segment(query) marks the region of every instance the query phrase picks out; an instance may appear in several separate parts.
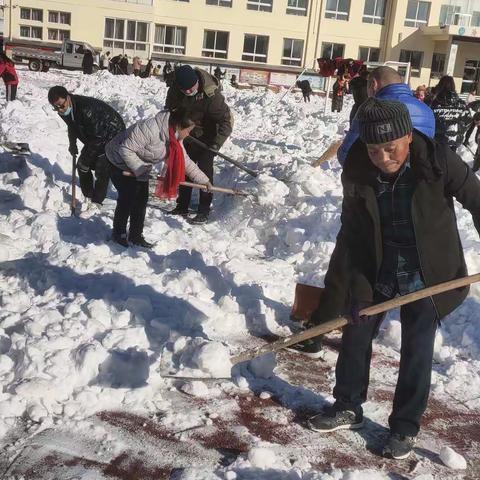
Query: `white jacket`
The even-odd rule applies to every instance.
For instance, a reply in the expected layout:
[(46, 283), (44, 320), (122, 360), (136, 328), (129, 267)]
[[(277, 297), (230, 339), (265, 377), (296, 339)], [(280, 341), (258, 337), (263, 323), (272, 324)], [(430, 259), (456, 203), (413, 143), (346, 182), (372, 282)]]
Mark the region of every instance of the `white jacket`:
[[(149, 166), (167, 161), (169, 148), (169, 127), (168, 123), (170, 112), (161, 110), (155, 117), (141, 121), (131, 126), (114, 137), (106, 146), (105, 153), (111, 163), (122, 170), (132, 172), (138, 181), (148, 181)], [(208, 178), (190, 158), (181, 142), (184, 154), (186, 175), (195, 183), (204, 184), (208, 182)]]

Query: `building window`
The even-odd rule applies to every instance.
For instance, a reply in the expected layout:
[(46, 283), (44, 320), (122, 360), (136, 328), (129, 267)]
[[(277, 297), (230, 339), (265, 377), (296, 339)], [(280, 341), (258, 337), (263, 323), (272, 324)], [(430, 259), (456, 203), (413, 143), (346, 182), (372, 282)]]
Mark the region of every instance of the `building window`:
[(144, 22), (139, 22), (132, 20), (106, 18), (105, 21), (104, 40), (103, 45), (107, 48), (114, 48), (124, 50), (146, 51), (148, 35), (148, 23)]
[(428, 24), (430, 9), (430, 2), (410, 0), (408, 2), (406, 16), (404, 24), (406, 26), (414, 27), (418, 28), (422, 26), (426, 26)]
[(349, 17), (350, 4), (350, 0), (327, 0), (325, 12), (325, 18), (348, 21)]
[(247, 9), (250, 10), (272, 12), (273, 6), (273, 0), (247, 0)]
[(457, 14), (460, 13), (461, 7), (452, 5), (442, 5), (440, 12), (439, 25), (455, 25), (458, 18)]
[(187, 28), (178, 26), (162, 25), (157, 24), (155, 27), (155, 34), (153, 50), (154, 52), (158, 52), (174, 54), (185, 54), (186, 46), (186, 38)]
[(470, 27), (480, 27), (480, 12), (478, 11), (473, 11), (472, 14)]
[(285, 38), (284, 40), (283, 53), (281, 61), (282, 65), (301, 66), (303, 53), (304, 41), (299, 39), (291, 39)]
[(38, 39), (42, 39), (43, 32), (41, 27), (26, 26), (22, 25), (20, 27), (20, 37)]
[(220, 31), (216, 31), (204, 30), (204, 39), (203, 43), (202, 56), (207, 57), (220, 58), (227, 59), (229, 36), (229, 32)]
[[(423, 52), (419, 51), (401, 50), (399, 60), (401, 62), (410, 62), (411, 66), (411, 77), (419, 77), (421, 69), (423, 56)], [(405, 74), (405, 68), (401, 66), (401, 70), (399, 67), (399, 73), (404, 76)]]
[(49, 11), (48, 14), (48, 19), (49, 23), (57, 23), (67, 25), (71, 25), (71, 15), (69, 12)]
[(431, 76), (438, 77), (442, 76), (445, 69), (446, 55), (447, 54), (438, 53), (434, 53), (432, 59), (431, 72)]
[(383, 25), (385, 20), (386, 0), (365, 0), (364, 11), (362, 21), (366, 23), (378, 24)]
[(345, 44), (340, 44), (323, 42), (322, 45), (322, 58), (328, 58), (333, 59), (339, 57), (343, 57), (344, 55)]
[(265, 63), (267, 63), (268, 48), (269, 40), (268, 36), (245, 34), (244, 39), (244, 44), (243, 49), (242, 60)]
[(21, 8), (20, 11), (20, 18), (25, 20), (29, 20), (42, 22), (43, 20), (43, 10), (41, 9), (29, 8)]
[(68, 39), (70, 39), (70, 31), (68, 30), (56, 29), (50, 29), (49, 27), (48, 32), (48, 38), (49, 40), (58, 41), (62, 41)]
[(380, 54), (380, 50), (379, 48), (369, 47), (359, 47), (359, 60), (363, 60), (365, 62), (378, 62), (379, 60)]
[(308, 0), (288, 0), (288, 2), (286, 12), (287, 14), (303, 16), (307, 16), (308, 4)]
[(206, 0), (206, 4), (208, 5), (212, 5), (224, 7), (232, 7), (232, 0)]

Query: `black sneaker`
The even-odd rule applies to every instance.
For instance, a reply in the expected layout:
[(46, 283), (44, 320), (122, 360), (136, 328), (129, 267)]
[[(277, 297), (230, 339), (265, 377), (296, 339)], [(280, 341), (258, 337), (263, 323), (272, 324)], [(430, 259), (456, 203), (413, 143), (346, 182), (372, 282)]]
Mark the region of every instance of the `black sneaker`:
[(208, 214), (204, 213), (198, 213), (196, 216), (188, 220), (189, 223), (194, 224), (198, 224), (198, 225), (202, 224), (206, 224), (208, 221)]
[(119, 234), (114, 232), (112, 235), (112, 240), (116, 243), (124, 247), (129, 247), (129, 244), (127, 240), (127, 235), (125, 234)]
[(416, 437), (402, 435), (397, 433), (390, 434), (390, 436), (383, 450), (383, 456), (388, 458), (392, 458), (398, 460), (404, 459), (408, 458), (413, 451), (416, 441)]
[(188, 213), (188, 208), (186, 209), (177, 205), (174, 209), (168, 212), (169, 215), (176, 215), (184, 217), (187, 217), (189, 212)]
[(309, 428), (317, 432), (326, 433), (342, 429), (357, 429), (362, 428), (364, 423), (363, 418), (363, 413), (355, 413), (349, 410), (342, 410), (340, 411), (336, 410), (334, 406), (330, 406), (321, 413), (310, 418), (307, 423)]
[(145, 239), (142, 234), (142, 236), (129, 238), (129, 240), (132, 245), (139, 246), (144, 248), (151, 249), (154, 245), (154, 243), (151, 243), (145, 240)]
[(286, 349), (295, 353), (299, 353), (313, 359), (317, 359), (322, 358), (323, 354), (323, 345), (320, 337), (313, 337), (315, 338), (308, 339), (293, 345), (292, 345)]

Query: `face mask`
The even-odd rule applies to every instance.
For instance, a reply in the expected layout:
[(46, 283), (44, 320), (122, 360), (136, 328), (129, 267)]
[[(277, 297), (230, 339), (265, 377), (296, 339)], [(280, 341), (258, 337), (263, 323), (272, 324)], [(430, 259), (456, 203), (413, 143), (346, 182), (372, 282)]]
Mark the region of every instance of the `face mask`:
[(72, 107), (70, 105), (63, 113), (59, 112), (59, 113), (61, 116), (65, 116), (65, 117), (69, 115), (70, 115), (71, 111), (72, 111)]
[(184, 92), (185, 95), (191, 97), (191, 96), (195, 96), (198, 92), (198, 90), (194, 91), (188, 93)]

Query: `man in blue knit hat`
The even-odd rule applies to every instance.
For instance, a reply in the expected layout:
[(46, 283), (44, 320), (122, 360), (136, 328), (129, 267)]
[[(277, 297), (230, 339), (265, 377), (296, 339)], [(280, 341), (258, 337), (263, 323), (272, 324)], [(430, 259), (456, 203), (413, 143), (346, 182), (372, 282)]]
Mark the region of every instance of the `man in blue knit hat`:
[[(359, 138), (350, 149), (344, 167), (342, 178), (344, 196), (342, 205), (341, 226), (325, 279), (325, 288), (319, 308), (311, 318), (315, 324), (345, 315), (350, 316), (352, 322), (345, 327), (336, 368), (336, 382), (333, 392), (335, 403), (309, 420), (309, 428), (324, 433), (342, 429), (357, 429), (363, 426), (362, 402), (366, 402), (373, 340), (385, 315), (359, 316), (362, 308), (444, 282), (465, 276), (467, 272), (455, 216), (454, 198), (471, 212), (476, 229), (480, 232), (480, 181), (467, 165), (445, 144), (438, 143), (413, 128), (408, 109), (403, 103), (369, 98), (359, 109), (357, 115)], [(389, 423), (390, 436), (383, 450), (384, 455), (396, 459), (406, 459), (412, 452), (429, 395), (435, 333), (441, 319), (456, 309), (469, 293), (467, 286), (401, 306), (400, 317), (402, 329), (400, 367)]]
[[(221, 92), (221, 86), (218, 79), (201, 69), (193, 68), (189, 65), (183, 65), (175, 69), (173, 85), (168, 89), (165, 107), (171, 111), (181, 107), (189, 110), (191, 119), (195, 122), (195, 127), (190, 136), (196, 138), (212, 149), (218, 151), (231, 133), (233, 126), (233, 118), (229, 108)], [(190, 157), (208, 177), (213, 185), (213, 165), (214, 153), (193, 143), (189, 143), (187, 138), (185, 146), (187, 152)], [(207, 223), (213, 198), (212, 193), (201, 191), (197, 215), (188, 221), (195, 224)], [(192, 191), (191, 187), (180, 187), (176, 208), (170, 213), (187, 217)]]

